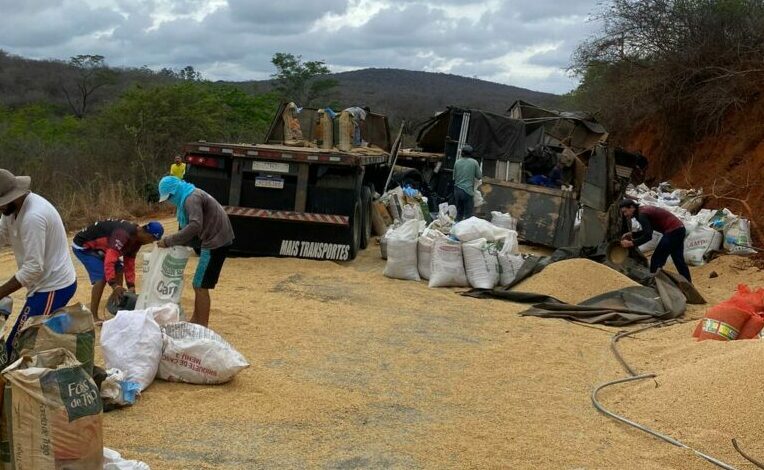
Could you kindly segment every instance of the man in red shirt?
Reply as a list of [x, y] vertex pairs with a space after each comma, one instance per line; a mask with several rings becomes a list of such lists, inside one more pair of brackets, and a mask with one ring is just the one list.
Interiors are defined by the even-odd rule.
[[113, 288], [113, 294], [119, 299], [126, 291], [122, 285], [123, 272], [129, 290], [135, 293], [135, 258], [141, 246], [155, 242], [163, 237], [164, 229], [159, 222], [154, 221], [142, 226], [123, 220], [107, 219], [90, 225], [76, 234], [73, 240], [73, 252], [86, 268], [92, 285], [91, 298], [91, 311], [95, 320], [99, 321], [98, 310], [104, 288], [107, 283]]
[[643, 230], [633, 234], [629, 232], [625, 234], [621, 240], [621, 245], [626, 248], [637, 247], [651, 240], [654, 231], [661, 233], [662, 237], [651, 258], [650, 269], [652, 273], [663, 267], [670, 256], [679, 274], [691, 282], [690, 272], [684, 258], [684, 242], [686, 231], [681, 220], [667, 210], [658, 207], [646, 206], [640, 207], [634, 200], [624, 199], [619, 205], [621, 213], [627, 222], [627, 227], [631, 227], [631, 219], [636, 218]]

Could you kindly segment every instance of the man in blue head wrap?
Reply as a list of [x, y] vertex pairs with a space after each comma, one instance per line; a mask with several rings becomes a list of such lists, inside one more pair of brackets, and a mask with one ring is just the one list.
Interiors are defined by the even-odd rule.
[[159, 183], [160, 201], [168, 201], [176, 207], [176, 215], [180, 228], [179, 232], [161, 239], [158, 245], [162, 248], [177, 246], [201, 246], [200, 258], [193, 281], [195, 296], [194, 313], [190, 321], [207, 327], [211, 303], [209, 290], [214, 288], [218, 281], [222, 267], [234, 238], [233, 230], [229, 219], [222, 206], [206, 192], [185, 181], [173, 176], [164, 176]]

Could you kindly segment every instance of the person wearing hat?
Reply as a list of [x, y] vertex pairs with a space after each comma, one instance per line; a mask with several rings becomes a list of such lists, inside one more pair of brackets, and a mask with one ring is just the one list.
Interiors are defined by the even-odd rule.
[[29, 317], [47, 315], [67, 305], [77, 291], [76, 274], [68, 249], [67, 235], [61, 217], [52, 204], [41, 196], [30, 191], [31, 178], [27, 176], [15, 176], [8, 170], [0, 169], [0, 245], [11, 244], [18, 270], [13, 277], [0, 287], [0, 299], [26, 287], [28, 297], [17, 318], [11, 316], [2, 328], [2, 339], [6, 344], [1, 354], [0, 363], [5, 363], [12, 358], [13, 347], [16, 335]]
[[642, 227], [640, 231], [635, 233], [628, 231], [621, 239], [621, 245], [626, 248], [638, 247], [651, 240], [654, 231], [660, 232], [662, 236], [651, 258], [650, 265], [650, 272], [654, 273], [660, 268], [664, 267], [670, 256], [679, 274], [691, 282], [691, 275], [684, 258], [684, 242], [686, 230], [681, 220], [667, 210], [658, 207], [648, 206], [640, 206], [636, 201], [629, 199], [623, 199], [619, 205], [621, 213], [627, 223], [627, 227], [631, 227], [631, 220], [636, 219]]
[[98, 313], [101, 299], [106, 283], [112, 288], [114, 297], [119, 301], [126, 290], [123, 286], [123, 276], [129, 291], [135, 293], [135, 273], [136, 257], [140, 247], [160, 240], [165, 231], [161, 223], [152, 221], [142, 226], [125, 220], [108, 219], [96, 222], [85, 228], [75, 235], [72, 246], [74, 255], [81, 261], [88, 273], [91, 284], [91, 311], [96, 322], [100, 321]]
[[454, 198], [457, 211], [456, 222], [472, 217], [474, 208], [474, 191], [476, 181], [482, 179], [482, 175], [479, 163], [472, 157], [473, 149], [471, 145], [465, 144], [462, 148], [461, 156], [457, 160], [454, 165], [453, 175], [454, 183]]
[[193, 282], [195, 295], [194, 312], [190, 321], [204, 326], [208, 325], [211, 302], [209, 290], [214, 288], [218, 282], [222, 267], [234, 238], [234, 234], [229, 218], [222, 206], [206, 192], [189, 183], [172, 176], [165, 176], [160, 181], [158, 187], [161, 201], [168, 201], [176, 207], [176, 215], [180, 228], [178, 232], [160, 240], [158, 246], [164, 248], [175, 246], [201, 246], [200, 256]]

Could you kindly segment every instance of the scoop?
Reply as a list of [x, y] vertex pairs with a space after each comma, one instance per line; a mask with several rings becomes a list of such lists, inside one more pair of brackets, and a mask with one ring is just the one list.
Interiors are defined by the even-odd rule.
[[626, 261], [629, 256], [629, 250], [621, 245], [619, 241], [613, 241], [608, 245], [607, 249], [606, 256], [609, 262], [619, 265]]

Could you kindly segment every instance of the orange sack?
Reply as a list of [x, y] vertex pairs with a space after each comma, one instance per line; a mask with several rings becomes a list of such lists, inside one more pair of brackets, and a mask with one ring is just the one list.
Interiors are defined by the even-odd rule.
[[749, 306], [742, 302], [730, 299], [715, 306], [709, 309], [705, 317], [699, 323], [693, 335], [700, 340], [709, 339], [727, 341], [740, 339], [740, 334], [746, 324], [751, 317], [756, 316]]
[[735, 293], [731, 298], [745, 303], [750, 306], [753, 311], [758, 312], [764, 312], [764, 288], [759, 288], [752, 291], [746, 284], [739, 284]]
[[738, 339], [751, 339], [758, 338], [761, 332], [764, 327], [764, 319], [761, 315], [757, 314], [753, 314], [745, 324], [739, 334]]

